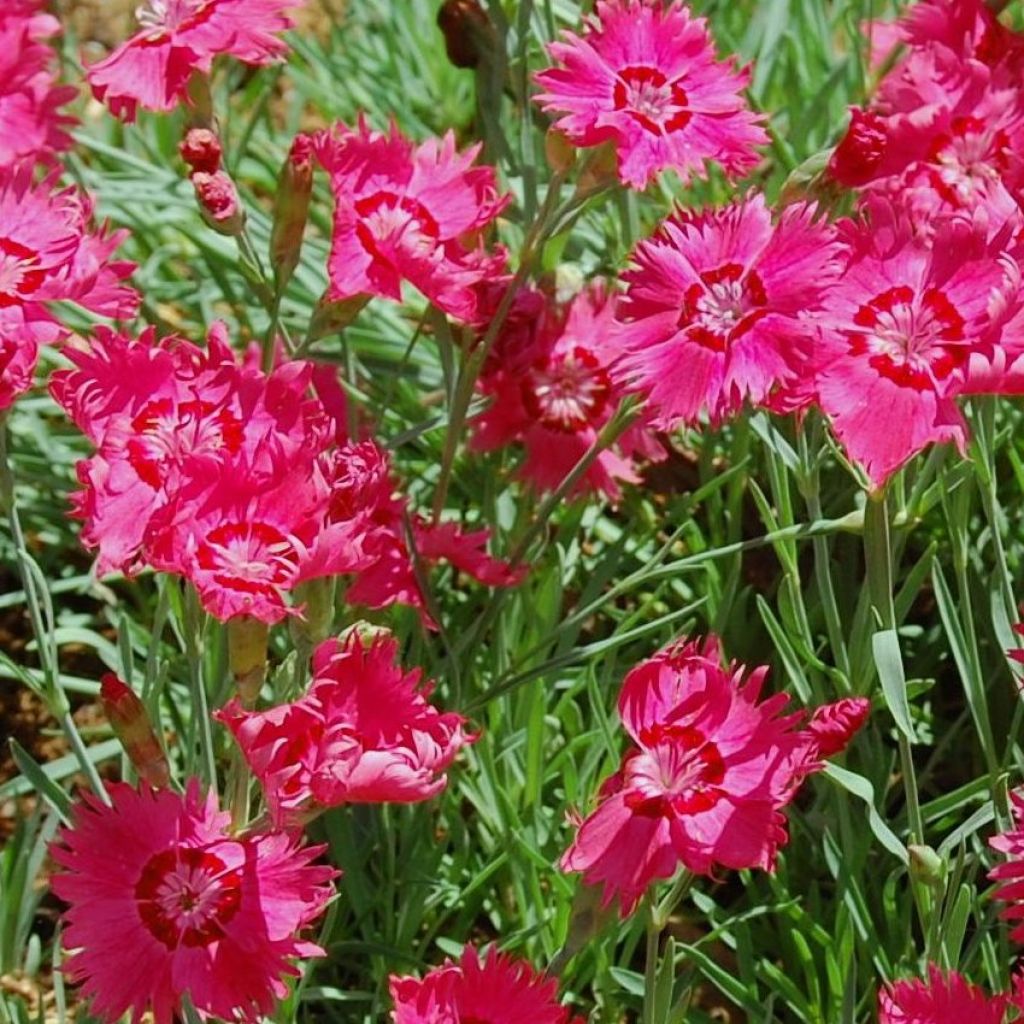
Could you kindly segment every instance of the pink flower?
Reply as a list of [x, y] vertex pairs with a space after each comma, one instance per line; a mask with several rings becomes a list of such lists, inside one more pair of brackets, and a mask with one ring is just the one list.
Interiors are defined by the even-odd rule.
[[73, 86], [57, 86], [53, 68], [56, 63], [56, 53], [45, 41], [60, 31], [59, 21], [47, 14], [39, 13], [44, 0], [32, 0], [28, 3], [6, 4], [0, 14], [0, 168], [9, 168], [20, 162], [53, 164], [55, 155], [70, 148], [72, 141], [65, 129], [75, 121], [59, 109], [75, 98], [77, 91]]
[[988, 877], [999, 884], [993, 897], [1008, 904], [1000, 916], [1011, 923], [1010, 937], [1016, 942], [1024, 942], [1024, 863], [1024, 792], [1018, 791], [1010, 794], [1013, 807], [1014, 826], [1004, 833], [995, 836], [989, 840], [989, 846], [1005, 855], [1006, 860], [990, 871]]
[[588, 17], [582, 37], [568, 31], [547, 49], [557, 65], [535, 76], [545, 91], [535, 98], [545, 110], [565, 113], [554, 125], [576, 146], [593, 146], [611, 140], [617, 151], [620, 180], [633, 188], [644, 189], [661, 170], [674, 169], [685, 182], [703, 173], [705, 161], [717, 161], [731, 178], [747, 172], [758, 160], [754, 147], [768, 143], [761, 117], [750, 112], [741, 94], [750, 74], [718, 61], [704, 19], [692, 18], [687, 7], [678, 0], [668, 4], [646, 0], [599, 0], [595, 16]]
[[486, 529], [465, 533], [454, 522], [429, 523], [418, 515], [410, 515], [404, 498], [400, 496], [387, 453], [370, 440], [344, 445], [333, 454], [331, 516], [341, 521], [360, 513], [368, 523], [364, 548], [371, 562], [358, 571], [346, 594], [348, 603], [380, 608], [397, 602], [419, 609], [425, 625], [434, 626], [425, 609], [427, 604], [414, 568], [413, 557], [407, 542], [407, 520], [418, 556], [428, 562], [446, 560], [487, 586], [515, 586], [523, 579], [526, 571], [486, 554], [485, 547], [490, 535]]
[[59, 342], [67, 333], [48, 308], [52, 301], [71, 301], [97, 314], [119, 317], [134, 315], [139, 302], [136, 292], [123, 283], [135, 265], [111, 258], [125, 233], [107, 234], [105, 228], [93, 228], [91, 202], [73, 189], [56, 190], [54, 178], [35, 182], [30, 164], [0, 168], [0, 408], [6, 408], [30, 386], [40, 344]]
[[[612, 337], [616, 299], [597, 281], [578, 294], [564, 309], [540, 293], [525, 288], [518, 294], [480, 382], [481, 391], [493, 399], [491, 407], [474, 420], [473, 448], [487, 451], [515, 443], [523, 444], [527, 455], [520, 474], [541, 490], [552, 490], [560, 485], [614, 414], [627, 391], [611, 372], [619, 354]], [[626, 431], [616, 444], [600, 453], [576, 487], [576, 492], [596, 491], [615, 501], [621, 497], [620, 482], [638, 483], [637, 461], [662, 458], [665, 452], [643, 420]]]
[[54, 891], [71, 906], [65, 913], [64, 946], [74, 951], [61, 967], [91, 1002], [90, 1013], [109, 1024], [131, 1010], [133, 1024], [150, 1011], [156, 1024], [169, 1024], [182, 1016], [181, 1001], [186, 992], [201, 1016], [255, 1022], [273, 1011], [274, 1001], [288, 993], [281, 976], [300, 974], [291, 962], [294, 958], [323, 955], [323, 949], [297, 935], [320, 916], [333, 893], [334, 868], [310, 864], [324, 847], [299, 847], [294, 839], [280, 833], [229, 835], [230, 815], [218, 812], [214, 795], [201, 799], [197, 780], [191, 780], [183, 796], [166, 789], [138, 791], [124, 783], [107, 784], [110, 806], [89, 794], [75, 810], [73, 826], [61, 830], [50, 854], [64, 870], [52, 879]]
[[[222, 324], [211, 329], [206, 351], [173, 336], [157, 342], [151, 328], [136, 341], [100, 326], [88, 350], [69, 347], [66, 352], [76, 368], [55, 373], [50, 381], [53, 396], [99, 451], [77, 466], [83, 489], [76, 498], [76, 514], [85, 521], [81, 537], [87, 546], [99, 548], [98, 572], [133, 572], [145, 564], [174, 564], [186, 574], [230, 528], [227, 513], [204, 534], [190, 519], [203, 501], [210, 508], [210, 494], [231, 494], [236, 508], [261, 490], [271, 493], [283, 466], [292, 461], [309, 468], [309, 478], [285, 507], [300, 520], [313, 514], [296, 502], [314, 484], [313, 461], [329, 436], [331, 427], [319, 404], [305, 396], [310, 380], [310, 364], [292, 362], [266, 376], [250, 361], [239, 365]], [[323, 520], [330, 500], [330, 486], [320, 473], [318, 505]], [[278, 591], [265, 579], [274, 597], [268, 598], [278, 615]], [[224, 575], [224, 588], [243, 571], [239, 562], [236, 573]], [[160, 529], [173, 531], [173, 539], [160, 543]], [[172, 555], [160, 556], [160, 550], [180, 543]], [[231, 594], [244, 604], [246, 595]]]
[[529, 964], [500, 953], [492, 945], [483, 959], [473, 947], [466, 946], [459, 963], [448, 960], [441, 966], [430, 971], [423, 978], [390, 976], [390, 991], [394, 1006], [392, 1017], [394, 1024], [451, 1024], [458, 1022], [485, 1021], [492, 1024], [582, 1024], [582, 1018], [570, 1018], [570, 1011], [557, 1002], [557, 980], [536, 972]]
[[107, 57], [87, 68], [87, 77], [96, 98], [107, 103], [113, 115], [134, 121], [138, 105], [153, 111], [169, 111], [188, 98], [188, 82], [193, 73], [209, 74], [215, 57], [230, 56], [251, 65], [262, 65], [280, 59], [288, 50], [278, 35], [293, 25], [286, 12], [302, 0], [146, 0], [136, 13], [141, 30]]
[[954, 400], [965, 387], [966, 368], [974, 351], [989, 352], [998, 344], [1001, 325], [1011, 309], [1020, 307], [1016, 264], [997, 242], [987, 242], [982, 222], [946, 217], [935, 226], [933, 241], [919, 236], [905, 215], [882, 202], [871, 202], [864, 220], [845, 222], [843, 236], [851, 249], [841, 284], [831, 292], [821, 351], [827, 354], [817, 378], [817, 399], [851, 458], [863, 468], [873, 487], [881, 487], [896, 469], [929, 444], [953, 441], [963, 452], [967, 442], [966, 426]]
[[694, 214], [680, 211], [666, 221], [655, 235], [639, 244], [633, 255], [634, 266], [623, 276], [628, 288], [618, 314], [622, 323], [618, 340], [625, 354], [620, 372], [647, 394], [656, 425], [666, 428], [695, 421], [704, 414], [715, 421], [739, 411], [744, 402], [763, 403], [775, 389], [793, 380], [812, 343], [813, 323], [841, 269], [840, 248], [830, 227], [815, 221], [814, 207], [798, 203], [783, 210], [775, 226], [762, 196], [757, 195], [719, 210]]
[[778, 848], [788, 840], [782, 811], [807, 775], [821, 767], [817, 758], [827, 752], [813, 731], [796, 729], [802, 716], [781, 714], [789, 698], [780, 694], [758, 701], [768, 668], [760, 667], [745, 678], [742, 666], [721, 667], [717, 639], [710, 636], [702, 647], [696, 642], [676, 642], [634, 668], [626, 677], [619, 699], [620, 718], [635, 745], [625, 756], [619, 771], [603, 784], [597, 809], [581, 823], [576, 838], [560, 862], [564, 871], [581, 871], [586, 884], [602, 884], [605, 906], [617, 897], [623, 917], [629, 914], [652, 881], [672, 876], [680, 864], [695, 873], [710, 874], [716, 867], [773, 869]]
[[917, 979], [897, 981], [879, 992], [879, 1008], [880, 1024], [995, 1024], [1002, 1024], [1009, 1000], [1006, 995], [989, 996], [979, 987], [972, 984], [955, 971], [945, 973], [933, 964], [929, 964], [929, 977], [927, 981]]
[[500, 247], [489, 255], [479, 237], [509, 201], [497, 194], [493, 168], [472, 166], [481, 146], [457, 154], [453, 133], [415, 146], [392, 126], [388, 134], [373, 133], [361, 118], [355, 131], [341, 124], [317, 137], [316, 156], [329, 173], [335, 200], [334, 230], [329, 265], [329, 299], [333, 301], [362, 296], [380, 296], [400, 301], [402, 281], [409, 281], [435, 305], [458, 320], [473, 322], [478, 318], [477, 287], [502, 276], [506, 255]]
[[822, 706], [815, 710], [807, 726], [807, 732], [811, 735], [816, 757], [825, 758], [842, 753], [865, 722], [870, 712], [871, 704], [869, 699], [860, 697], [842, 699], [834, 703]]
[[398, 643], [392, 638], [377, 639], [367, 647], [356, 632], [345, 641], [329, 640], [318, 646], [313, 659], [314, 678], [308, 694], [295, 701], [260, 712], [245, 712], [236, 698], [215, 715], [232, 730], [252, 770], [262, 784], [273, 819], [279, 827], [299, 826], [329, 807], [347, 803], [416, 802], [429, 799], [446, 788], [445, 772], [461, 748], [477, 738], [465, 731], [465, 720], [456, 713], [441, 713], [427, 701], [433, 685], [420, 685], [420, 670], [405, 673], [397, 661]]

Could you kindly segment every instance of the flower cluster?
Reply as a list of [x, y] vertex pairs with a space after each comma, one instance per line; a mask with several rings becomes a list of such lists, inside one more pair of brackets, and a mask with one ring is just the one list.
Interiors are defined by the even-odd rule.
[[52, 176], [38, 182], [29, 163], [0, 169], [0, 412], [10, 406], [31, 384], [40, 344], [60, 341], [68, 333], [50, 309], [50, 303], [61, 300], [73, 302], [99, 315], [120, 318], [134, 315], [139, 303], [137, 294], [123, 282], [134, 269], [132, 264], [114, 259], [114, 253], [126, 234], [93, 226], [92, 202], [77, 190], [60, 188]]
[[[96, 447], [96, 454], [80, 464], [76, 515], [84, 520], [83, 541], [99, 550], [98, 571], [137, 572], [142, 566], [177, 574], [194, 585], [206, 609], [222, 621], [246, 615], [271, 624], [299, 610], [285, 600], [301, 582], [352, 573], [349, 601], [377, 607], [396, 602], [425, 607], [405, 535], [406, 501], [397, 495], [387, 456], [373, 441], [334, 444], [340, 427], [312, 392], [313, 366], [305, 361], [284, 361], [268, 374], [260, 370], [258, 349], [236, 357], [222, 324], [214, 326], [204, 349], [177, 337], [156, 339], [152, 328], [136, 339], [100, 327], [88, 349], [67, 349], [75, 368], [54, 373], [50, 387], [55, 398]], [[465, 535], [454, 525], [416, 522], [410, 528], [424, 559], [448, 558], [490, 585], [511, 585], [520, 574], [482, 552], [486, 530]]]
[[622, 723], [633, 743], [617, 772], [602, 784], [598, 808], [580, 824], [575, 840], [562, 859], [562, 870], [582, 872], [585, 883], [602, 885], [605, 905], [617, 897], [623, 917], [631, 912], [652, 881], [673, 876], [680, 864], [693, 873], [710, 874], [716, 867], [772, 869], [787, 835], [783, 810], [805, 778], [822, 767], [821, 758], [841, 752], [865, 720], [870, 703], [861, 697], [818, 709], [810, 727], [801, 728], [801, 714], [781, 714], [789, 699], [783, 693], [759, 700], [767, 669], [759, 668], [746, 676], [742, 666], [721, 667], [718, 639], [712, 636], [703, 643], [683, 640], [670, 645], [629, 671], [617, 702]]
[[9, 0], [0, 11], [0, 169], [8, 169], [21, 162], [53, 164], [55, 156], [71, 147], [71, 139], [66, 130], [75, 121], [60, 110], [78, 93], [74, 87], [58, 85], [54, 69], [56, 56], [46, 40], [60, 32], [60, 24], [54, 17], [42, 12], [45, 0]]

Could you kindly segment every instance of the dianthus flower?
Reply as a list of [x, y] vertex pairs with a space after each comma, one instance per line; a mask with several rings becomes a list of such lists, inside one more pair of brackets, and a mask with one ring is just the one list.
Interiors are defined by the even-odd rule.
[[56, 62], [56, 53], [45, 41], [60, 31], [60, 23], [51, 16], [40, 12], [44, 0], [32, 0], [28, 3], [6, 5], [0, 13], [0, 168], [9, 168], [20, 162], [53, 162], [55, 155], [70, 148], [72, 141], [65, 129], [75, 121], [59, 109], [76, 97], [75, 87], [57, 85], [53, 67]]
[[[611, 372], [619, 354], [613, 340], [615, 298], [597, 281], [578, 294], [565, 308], [533, 289], [523, 289], [513, 302], [512, 316], [499, 336], [479, 384], [483, 393], [493, 399], [490, 408], [474, 420], [473, 448], [488, 451], [514, 443], [522, 444], [527, 454], [520, 474], [541, 490], [552, 490], [560, 485], [614, 414], [627, 391]], [[637, 463], [641, 458], [658, 459], [665, 453], [647, 424], [642, 421], [628, 429], [615, 445], [599, 453], [575, 489], [599, 492], [616, 501], [621, 495], [620, 482], [638, 483]]]
[[209, 74], [214, 58], [228, 55], [250, 65], [263, 65], [280, 59], [288, 50], [278, 35], [293, 26], [287, 12], [303, 0], [145, 0], [136, 12], [140, 30], [110, 55], [85, 69], [95, 97], [107, 103], [113, 115], [134, 121], [138, 106], [155, 111], [169, 111], [188, 98], [188, 83], [193, 73]]
[[134, 315], [138, 305], [138, 295], [122, 282], [135, 268], [129, 263], [112, 259], [113, 253], [124, 237], [124, 232], [107, 233], [105, 228], [93, 228], [91, 201], [73, 189], [57, 189], [52, 178], [36, 183], [30, 165], [24, 164], [14, 168], [0, 169], [0, 375], [0, 409], [5, 408], [30, 385], [40, 343], [58, 342], [67, 332], [47, 308], [50, 301], [71, 301], [99, 315], [122, 317]]
[[995, 836], [989, 840], [990, 847], [1005, 855], [1006, 859], [989, 872], [989, 878], [999, 884], [993, 897], [1009, 905], [1000, 915], [1012, 925], [1010, 936], [1015, 941], [1024, 943], [1024, 792], [1018, 791], [1011, 794], [1014, 825], [1006, 832]]
[[1003, 1024], [1005, 1012], [1009, 1004], [1009, 997], [1005, 995], [989, 996], [979, 987], [972, 984], [955, 971], [945, 973], [934, 964], [930, 964], [928, 981], [916, 979], [898, 981], [879, 991], [879, 1024]]
[[594, 146], [611, 140], [617, 152], [619, 179], [633, 188], [644, 189], [659, 172], [671, 168], [686, 182], [703, 172], [706, 161], [716, 161], [732, 177], [746, 173], [759, 159], [753, 148], [768, 142], [760, 117], [749, 110], [741, 93], [748, 83], [749, 73], [717, 60], [705, 20], [693, 17], [680, 0], [668, 4], [649, 0], [598, 0], [595, 16], [588, 17], [582, 37], [569, 31], [547, 48], [558, 65], [537, 74], [536, 81], [545, 90], [534, 99], [546, 110], [565, 113], [554, 124], [576, 146]]
[[560, 862], [563, 870], [582, 872], [586, 884], [602, 884], [605, 906], [617, 896], [623, 916], [629, 914], [652, 881], [673, 876], [680, 864], [692, 872], [709, 875], [716, 867], [773, 869], [779, 847], [788, 839], [783, 811], [806, 776], [821, 767], [821, 756], [838, 753], [863, 721], [864, 714], [854, 714], [842, 730], [842, 742], [823, 742], [822, 734], [799, 728], [801, 714], [781, 715], [789, 699], [781, 694], [758, 701], [768, 668], [757, 668], [745, 678], [743, 666], [721, 667], [717, 638], [709, 637], [703, 646], [694, 641], [671, 644], [627, 674], [619, 699], [619, 717], [635, 745], [625, 756], [619, 771], [603, 784], [597, 809], [580, 824], [575, 840]]
[[[349, 600], [377, 607], [399, 601], [425, 607], [405, 537], [406, 501], [398, 496], [385, 454], [371, 441], [332, 448], [339, 428], [311, 392], [313, 364], [293, 359], [264, 374], [255, 349], [240, 360], [228, 345], [224, 325], [215, 325], [204, 349], [173, 336], [157, 342], [151, 329], [135, 340], [100, 327], [88, 349], [67, 348], [75, 368], [54, 373], [50, 392], [98, 450], [77, 466], [83, 489], [76, 497], [75, 514], [84, 521], [82, 540], [99, 551], [98, 572], [136, 572], [146, 566], [182, 576], [195, 586], [206, 610], [223, 621], [246, 614], [269, 624], [301, 611], [286, 600], [301, 582], [319, 577], [354, 574]], [[452, 524], [429, 526], [413, 519], [413, 534], [428, 560], [446, 558], [490, 585], [511, 585], [520, 575], [482, 551], [487, 531], [465, 534]]]
[[426, 974], [423, 978], [390, 976], [390, 992], [394, 1007], [392, 1014], [393, 1024], [449, 1024], [456, 1021], [498, 1024], [583, 1024], [580, 1018], [570, 1018], [570, 1010], [558, 1003], [557, 980], [536, 972], [529, 963], [499, 953], [493, 945], [482, 959], [476, 948], [466, 946], [458, 964], [450, 960]]
[[183, 796], [170, 790], [135, 789], [124, 783], [107, 784], [109, 805], [90, 794], [75, 808], [72, 827], [62, 829], [50, 852], [63, 871], [52, 878], [54, 892], [71, 906], [65, 913], [64, 947], [74, 951], [61, 969], [81, 986], [93, 1016], [111, 1024], [130, 1011], [135, 1024], [150, 1012], [156, 1024], [169, 1024], [183, 1017], [182, 1000], [186, 993], [201, 1016], [254, 1023], [273, 1011], [274, 1001], [288, 993], [282, 977], [299, 975], [293, 958], [324, 955], [322, 949], [298, 934], [320, 916], [333, 893], [334, 869], [310, 863], [324, 847], [302, 847], [284, 833], [229, 834], [230, 814], [218, 812], [215, 796], [200, 797], [198, 781], [191, 780]]
[[477, 297], [479, 285], [503, 275], [506, 255], [500, 247], [488, 254], [479, 236], [508, 203], [497, 192], [493, 167], [472, 167], [481, 146], [457, 153], [453, 133], [415, 146], [392, 126], [387, 134], [372, 132], [361, 118], [355, 130], [340, 124], [317, 137], [316, 154], [329, 174], [335, 201], [334, 225], [329, 267], [328, 301], [336, 301], [377, 296], [400, 300], [402, 281], [408, 281], [440, 309], [462, 322], [478, 320]]
[[617, 339], [625, 355], [619, 371], [647, 395], [656, 425], [666, 428], [695, 422], [703, 415], [715, 421], [739, 411], [745, 402], [762, 404], [775, 389], [793, 379], [812, 342], [814, 313], [819, 312], [841, 269], [840, 248], [831, 227], [816, 221], [814, 207], [797, 203], [784, 209], [775, 225], [760, 194], [721, 209], [693, 214], [681, 210], [663, 224], [655, 235], [639, 244], [633, 255], [633, 266], [624, 276], [627, 289], [618, 313], [621, 324]]
[[905, 214], [881, 202], [872, 202], [862, 219], [844, 222], [841, 235], [849, 247], [849, 257], [840, 284], [830, 292], [817, 379], [817, 398], [850, 457], [863, 468], [873, 487], [881, 487], [900, 466], [931, 443], [953, 442], [964, 451], [968, 430], [954, 399], [966, 389], [966, 375], [972, 353], [990, 353], [999, 346], [1002, 324], [1020, 304], [1017, 265], [1000, 244], [987, 242], [984, 223], [958, 217], [941, 219], [930, 238], [919, 235]]
[[366, 644], [355, 631], [345, 640], [325, 640], [313, 655], [313, 682], [306, 696], [263, 712], [246, 711], [236, 697], [215, 716], [231, 729], [253, 773], [262, 784], [274, 823], [279, 827], [300, 826], [327, 808], [346, 803], [419, 802], [435, 796], [446, 787], [445, 772], [461, 748], [477, 738], [465, 731], [465, 721], [459, 714], [439, 712], [428, 700], [433, 685], [420, 685], [420, 669], [406, 673], [397, 662], [398, 643], [388, 636]]

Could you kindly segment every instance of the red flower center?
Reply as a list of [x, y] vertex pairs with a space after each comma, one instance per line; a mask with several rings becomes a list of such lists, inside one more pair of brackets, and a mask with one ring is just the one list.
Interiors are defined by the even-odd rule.
[[440, 232], [439, 225], [428, 209], [415, 198], [388, 191], [381, 191], [359, 199], [354, 203], [355, 211], [360, 219], [355, 232], [368, 252], [378, 253], [383, 242], [415, 254], [428, 254], [435, 249]]
[[40, 287], [44, 278], [44, 272], [39, 268], [40, 260], [37, 252], [9, 238], [0, 237], [0, 308], [21, 304], [25, 298]]
[[745, 271], [741, 264], [729, 263], [701, 274], [701, 283], [693, 285], [684, 293], [679, 325], [690, 340], [715, 351], [724, 352], [730, 343], [744, 333], [766, 313], [767, 297], [762, 281], [754, 270]]
[[948, 203], [958, 208], [970, 205], [978, 196], [1000, 180], [1001, 172], [1007, 170], [1008, 160], [1009, 140], [1004, 130], [989, 131], [981, 120], [973, 117], [960, 117], [953, 120], [950, 133], [938, 135], [931, 146], [926, 174], [930, 185]]
[[128, 441], [126, 447], [129, 461], [138, 476], [151, 487], [158, 488], [164, 483], [164, 468], [190, 455], [207, 453], [214, 454], [225, 451], [235, 453], [240, 449], [244, 436], [244, 427], [240, 419], [228, 409], [217, 410], [212, 403], [197, 400], [177, 404], [167, 396], [147, 403], [132, 420], [133, 435]]
[[966, 348], [963, 344], [964, 321], [943, 291], [936, 288], [929, 289], [919, 296], [908, 286], [896, 286], [876, 296], [858, 310], [854, 317], [855, 324], [863, 330], [850, 332], [851, 352], [855, 355], [868, 355], [871, 367], [900, 386], [923, 390], [937, 390], [942, 382], [966, 360]]
[[630, 780], [639, 784], [629, 789], [625, 798], [626, 805], [636, 813], [651, 817], [694, 814], [709, 810], [719, 802], [724, 794], [720, 788], [725, 776], [725, 764], [716, 744], [706, 739], [700, 731], [688, 726], [655, 724], [643, 730], [639, 738], [645, 751], [635, 756], [634, 765], [641, 759], [645, 762], [637, 778]]
[[279, 530], [271, 524], [256, 522], [227, 522], [210, 531], [200, 545], [196, 554], [198, 563], [202, 569], [213, 572], [215, 580], [221, 586], [252, 594], [274, 595], [276, 587], [288, 586], [297, 568], [297, 558], [294, 544]]
[[136, 11], [136, 18], [143, 32], [145, 43], [160, 43], [174, 33], [194, 28], [208, 19], [213, 13], [218, 0], [146, 0]]
[[205, 946], [224, 935], [224, 926], [237, 914], [242, 898], [242, 879], [240, 870], [230, 869], [218, 856], [199, 848], [175, 848], [158, 853], [148, 860], [135, 887], [135, 897], [141, 919], [152, 935], [169, 949], [174, 950], [180, 945], [188, 947]]
[[613, 101], [617, 110], [623, 110], [647, 130], [656, 134], [680, 130], [686, 127], [692, 116], [688, 103], [688, 98], [678, 79], [670, 81], [664, 73], [656, 68], [641, 65], [627, 67], [619, 71], [613, 92]]
[[565, 433], [575, 433], [594, 423], [607, 404], [611, 389], [611, 383], [606, 372], [592, 353], [581, 347], [577, 347], [569, 354], [553, 357], [534, 366], [525, 376], [521, 385], [522, 398], [527, 411], [547, 428]]

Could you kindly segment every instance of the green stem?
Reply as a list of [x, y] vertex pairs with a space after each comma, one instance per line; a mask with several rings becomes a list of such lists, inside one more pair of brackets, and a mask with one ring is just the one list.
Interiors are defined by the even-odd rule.
[[[882, 631], [895, 631], [897, 626], [893, 593], [893, 561], [887, 498], [884, 491], [868, 495], [865, 511], [864, 542], [869, 594]], [[897, 730], [899, 753], [912, 843], [924, 843], [924, 829], [915, 770], [909, 738], [901, 730]]]
[[472, 350], [464, 362], [457, 381], [450, 412], [441, 466], [432, 509], [434, 521], [438, 521], [444, 506], [453, 471], [456, 452], [479, 375], [512, 307], [515, 297], [529, 275], [536, 256], [542, 245], [547, 228], [557, 209], [564, 175], [556, 172], [550, 180], [542, 207], [529, 229], [520, 253], [519, 264], [482, 339]]

